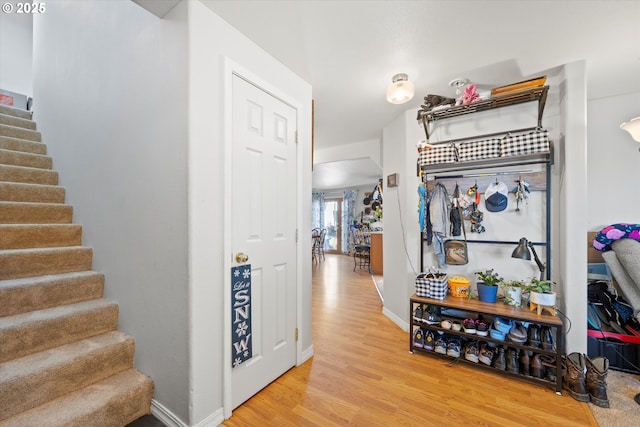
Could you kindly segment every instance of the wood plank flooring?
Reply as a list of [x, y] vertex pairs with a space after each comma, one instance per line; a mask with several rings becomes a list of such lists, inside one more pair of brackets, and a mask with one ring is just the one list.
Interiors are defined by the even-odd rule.
[[326, 254], [326, 260], [313, 265], [313, 331], [314, 357], [299, 367], [293, 368], [234, 411], [232, 417], [221, 425], [228, 427], [258, 426], [475, 426], [598, 426], [586, 403], [578, 402], [565, 393], [560, 397], [550, 388], [495, 375], [491, 372], [425, 355], [408, 353], [409, 336], [381, 313], [382, 305], [371, 277], [365, 270], [352, 271], [353, 261], [347, 256]]

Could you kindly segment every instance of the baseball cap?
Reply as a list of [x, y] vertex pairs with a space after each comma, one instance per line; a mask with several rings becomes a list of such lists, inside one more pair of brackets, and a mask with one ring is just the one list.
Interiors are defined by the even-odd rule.
[[490, 184], [485, 193], [485, 205], [487, 210], [491, 212], [499, 212], [505, 210], [507, 206], [508, 202], [508, 188], [506, 184], [502, 182], [496, 182], [491, 184]]

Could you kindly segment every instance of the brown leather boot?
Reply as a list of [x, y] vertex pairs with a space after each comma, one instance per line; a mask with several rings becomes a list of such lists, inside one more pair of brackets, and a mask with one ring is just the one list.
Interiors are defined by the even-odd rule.
[[520, 361], [520, 371], [522, 375], [529, 376], [530, 374], [530, 366], [532, 353], [528, 350], [521, 350], [520, 358], [519, 363]]
[[542, 354], [535, 354], [531, 360], [531, 365], [530, 367], [532, 376], [538, 378], [543, 378], [544, 371], [542, 362], [540, 358]]
[[506, 370], [511, 373], [515, 374], [519, 374], [518, 349], [513, 348], [509, 348], [507, 352], [506, 365]]
[[597, 357], [593, 359], [585, 358], [587, 372], [586, 377], [586, 383], [591, 402], [599, 407], [608, 408], [609, 404], [606, 387], [606, 380], [609, 364], [609, 360], [605, 357]]
[[587, 392], [585, 382], [585, 359], [583, 354], [575, 352], [566, 356], [565, 363], [565, 370], [563, 378], [563, 387], [568, 390], [571, 396], [578, 401], [589, 402], [589, 395]]

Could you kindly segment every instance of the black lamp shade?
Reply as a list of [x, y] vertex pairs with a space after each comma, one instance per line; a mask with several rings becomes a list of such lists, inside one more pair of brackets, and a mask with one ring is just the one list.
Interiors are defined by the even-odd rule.
[[531, 255], [530, 251], [528, 247], [528, 242], [526, 238], [521, 238], [517, 246], [512, 253], [512, 257], [527, 260], [531, 260]]

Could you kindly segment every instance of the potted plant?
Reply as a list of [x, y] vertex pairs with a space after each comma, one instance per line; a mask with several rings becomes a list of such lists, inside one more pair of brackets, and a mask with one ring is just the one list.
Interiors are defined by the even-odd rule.
[[504, 302], [509, 305], [520, 307], [522, 304], [522, 294], [525, 284], [523, 281], [515, 280], [511, 280], [513, 281], [503, 282], [501, 286], [503, 290], [504, 298]]
[[552, 289], [555, 284], [555, 282], [548, 280], [542, 280], [533, 278], [524, 286], [523, 291], [529, 293], [529, 298], [530, 302], [543, 306], [549, 306], [554, 307], [556, 300], [556, 294]]
[[484, 302], [495, 303], [497, 299], [498, 286], [505, 281], [492, 269], [487, 269], [487, 270], [475, 272], [475, 275], [479, 278], [476, 282], [479, 300]]

